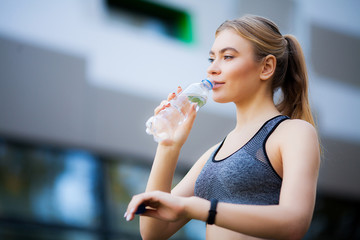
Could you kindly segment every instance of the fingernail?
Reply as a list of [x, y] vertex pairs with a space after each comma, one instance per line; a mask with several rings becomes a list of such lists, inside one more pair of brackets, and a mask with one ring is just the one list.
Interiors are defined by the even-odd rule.
[[127, 215], [127, 212], [125, 212], [124, 217], [125, 219]]
[[126, 217], [126, 221], [130, 221], [131, 215], [129, 215]]

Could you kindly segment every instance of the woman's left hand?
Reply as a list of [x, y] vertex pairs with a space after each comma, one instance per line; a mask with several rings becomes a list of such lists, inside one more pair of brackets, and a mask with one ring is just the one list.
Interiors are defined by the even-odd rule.
[[136, 212], [140, 205], [142, 204], [146, 206], [146, 211], [140, 214], [142, 216], [146, 216], [155, 218], [161, 220], [165, 221], [172, 222], [179, 220], [186, 217], [185, 206], [186, 198], [182, 197], [174, 196], [168, 193], [157, 191], [139, 194], [134, 196], [130, 202], [124, 216], [128, 222], [129, 221], [133, 220]]

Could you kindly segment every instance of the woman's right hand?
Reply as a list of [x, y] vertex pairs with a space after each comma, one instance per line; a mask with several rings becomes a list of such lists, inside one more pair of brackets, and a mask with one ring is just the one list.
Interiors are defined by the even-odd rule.
[[[185, 142], [192, 128], [194, 121], [196, 117], [196, 107], [197, 107], [196, 103], [191, 103], [189, 109], [186, 110], [188, 115], [186, 119], [176, 130], [173, 137], [171, 139], [167, 139], [160, 142], [159, 144], [166, 146], [173, 146], [180, 147], [180, 149]], [[171, 106], [170, 101], [176, 97], [182, 90], [182, 88], [178, 86], [177, 90], [177, 94], [175, 93], [170, 93], [168, 96], [167, 100], [162, 101], [160, 105], [154, 109], [154, 115], [156, 115], [161, 111]]]

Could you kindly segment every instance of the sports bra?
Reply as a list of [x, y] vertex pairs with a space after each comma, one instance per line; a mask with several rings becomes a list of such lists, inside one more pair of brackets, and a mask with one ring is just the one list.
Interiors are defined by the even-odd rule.
[[282, 182], [281, 178], [276, 172], [272, 166], [267, 155], [265, 147], [266, 142], [271, 134], [281, 122], [290, 118], [283, 115], [279, 115], [265, 122], [253, 137], [243, 146], [235, 152], [226, 158], [221, 160], [215, 160], [215, 157], [221, 148], [225, 140], [225, 138], [217, 149], [211, 155], [198, 177], [195, 184], [194, 195], [205, 199], [209, 200], [214, 198], [222, 202], [241, 204], [264, 205], [269, 205], [278, 204]]

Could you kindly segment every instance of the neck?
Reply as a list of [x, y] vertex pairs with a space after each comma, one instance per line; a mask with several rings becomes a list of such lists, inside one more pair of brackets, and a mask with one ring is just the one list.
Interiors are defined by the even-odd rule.
[[258, 95], [258, 97], [254, 97], [253, 99], [246, 102], [236, 103], [236, 109], [237, 121], [235, 131], [240, 130], [245, 126], [251, 124], [258, 124], [262, 123], [271, 118], [280, 114], [275, 105], [273, 101], [272, 96], [266, 95]]

